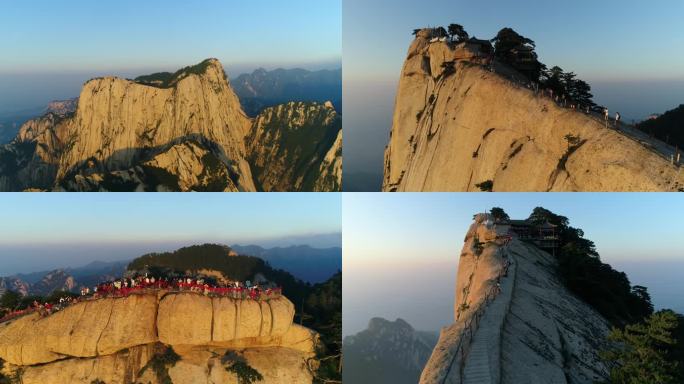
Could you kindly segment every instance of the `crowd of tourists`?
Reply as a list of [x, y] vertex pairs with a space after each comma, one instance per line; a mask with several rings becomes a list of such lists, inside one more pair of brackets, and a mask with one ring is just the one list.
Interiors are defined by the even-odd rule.
[[14, 319], [36, 311], [43, 317], [50, 315], [76, 303], [88, 300], [94, 300], [106, 297], [126, 297], [132, 294], [141, 293], [151, 290], [163, 290], [173, 292], [192, 292], [212, 297], [225, 297], [236, 299], [266, 300], [278, 297], [282, 294], [282, 289], [271, 284], [261, 284], [248, 281], [242, 282], [236, 281], [224, 283], [213, 283], [200, 277], [166, 278], [156, 278], [152, 276], [143, 275], [130, 278], [124, 278], [96, 285], [92, 288], [83, 286], [80, 291], [80, 296], [76, 297], [68, 295], [61, 297], [58, 302], [51, 303], [34, 301], [28, 308], [11, 311], [0, 319], [0, 323]]
[[81, 296], [89, 296], [98, 297], [109, 296], [120, 297], [150, 289], [167, 290], [181, 292], [195, 292], [210, 296], [224, 296], [236, 299], [247, 299], [262, 300], [279, 296], [282, 292], [281, 288], [272, 286], [255, 283], [248, 281], [244, 282], [234, 281], [235, 282], [213, 284], [203, 278], [195, 278], [189, 277], [168, 279], [145, 276], [139, 276], [134, 278], [126, 278], [99, 284], [92, 289], [85, 287], [81, 289]]

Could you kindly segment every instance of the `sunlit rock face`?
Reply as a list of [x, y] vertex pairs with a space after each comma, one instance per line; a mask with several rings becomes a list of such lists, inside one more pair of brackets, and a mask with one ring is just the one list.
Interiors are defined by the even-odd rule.
[[318, 335], [309, 329], [293, 324], [294, 306], [286, 297], [280, 297], [263, 301], [235, 299], [224, 297], [209, 297], [195, 293], [161, 293], [135, 294], [120, 298], [108, 298], [81, 302], [46, 317], [33, 314], [0, 324], [0, 356], [7, 364], [6, 370], [22, 369], [24, 383], [64, 382], [89, 384], [96, 379], [111, 383], [131, 383], [138, 379], [154, 383], [158, 380], [149, 370], [141, 371], [161, 346], [170, 346], [182, 358], [169, 372], [175, 383], [192, 383], [192, 376], [213, 383], [236, 382], [235, 374], [227, 371], [221, 360], [226, 353], [237, 353], [272, 383], [311, 382], [312, 378], [309, 368], [315, 359], [315, 350], [318, 344]]
[[[314, 103], [292, 102], [268, 108], [252, 120], [245, 114], [218, 60], [208, 59], [199, 64], [156, 78], [157, 74], [130, 80], [113, 77], [96, 78], [84, 83], [75, 111], [64, 114], [49, 113], [24, 124], [14, 142], [0, 147], [0, 191], [29, 190], [88, 191], [257, 191], [340, 190], [341, 181], [341, 120], [330, 103]], [[61, 111], [76, 105], [55, 106]]]
[[[684, 174], [665, 157], [586, 114], [567, 108], [562, 108], [515, 81], [521, 77], [505, 65], [496, 62], [494, 72], [479, 64], [470, 54], [443, 41], [432, 41], [427, 32], [419, 32], [410, 47], [399, 80], [390, 139], [385, 151], [383, 191], [479, 191], [483, 189], [498, 191], [675, 191], [684, 187]], [[571, 146], [568, 135], [577, 139]]]
[[[497, 235], [502, 235], [506, 228], [495, 225], [489, 215], [479, 214], [468, 230], [460, 257], [456, 284], [454, 323], [442, 329], [439, 340], [421, 375], [420, 384], [485, 382], [510, 384], [523, 383], [541, 384], [546, 383], [590, 384], [607, 380], [608, 370], [599, 356], [599, 351], [605, 348], [604, 341], [609, 329], [608, 321], [566, 289], [556, 273], [556, 262], [554, 257], [532, 245], [514, 238], [506, 245]], [[482, 243], [481, 249], [475, 243]]]

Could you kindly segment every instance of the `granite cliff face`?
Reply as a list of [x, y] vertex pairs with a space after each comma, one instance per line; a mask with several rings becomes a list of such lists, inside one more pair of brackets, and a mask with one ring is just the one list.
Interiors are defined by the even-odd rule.
[[[239, 353], [271, 383], [311, 382], [312, 378], [308, 368], [318, 342], [318, 334], [293, 323], [294, 310], [292, 302], [283, 297], [264, 301], [244, 300], [225, 298], [210, 298], [196, 293], [168, 293], [161, 292], [82, 302], [44, 318], [34, 313], [0, 325], [0, 357], [9, 364], [9, 370], [21, 369], [23, 383], [63, 382], [88, 384], [97, 379], [108, 383], [158, 382], [149, 370], [141, 372], [160, 346], [171, 346], [182, 359], [168, 370], [174, 383], [236, 383], [236, 378], [221, 365], [221, 357], [228, 352]], [[65, 379], [55, 381], [55, 377]]]
[[[208, 59], [197, 65], [184, 68], [173, 74], [163, 73], [140, 77], [134, 81], [111, 77], [93, 79], [84, 83], [75, 114], [59, 115], [50, 113], [43, 117], [27, 122], [13, 142], [0, 148], [0, 190], [135, 191], [236, 191], [312, 189], [316, 183], [322, 160], [333, 144], [337, 131], [327, 125], [329, 112], [314, 103], [292, 103], [272, 108], [278, 113], [257, 117], [254, 121], [245, 115], [238, 99], [229, 84], [222, 66], [216, 59]], [[297, 137], [292, 127], [299, 127], [303, 118], [308, 124], [319, 123], [316, 127], [307, 125], [310, 134], [318, 129], [323, 136]], [[253, 168], [262, 175], [289, 173], [289, 179], [275, 183], [267, 177], [254, 177]], [[277, 156], [297, 155], [298, 166], [294, 169]], [[257, 159], [266, 157], [274, 161], [256, 166], [248, 163], [248, 158]], [[269, 135], [262, 133], [267, 124]]]
[[253, 165], [255, 178], [264, 191], [285, 191], [294, 187], [295, 190], [339, 190], [341, 185], [341, 120], [330, 102], [322, 104], [315, 103], [291, 102], [277, 107], [266, 108], [256, 119], [252, 130], [247, 140], [249, 161]]
[[[567, 290], [555, 274], [555, 260], [551, 255], [514, 237], [506, 246], [497, 236], [508, 233], [506, 226], [492, 224], [491, 216], [479, 214], [468, 231], [460, 258], [456, 288], [455, 323], [442, 329], [439, 340], [421, 375], [420, 383], [523, 383], [540, 384], [545, 383], [590, 384], [607, 378], [608, 371], [598, 356], [609, 329], [607, 320]], [[477, 242], [483, 243], [480, 251]]]
[[669, 161], [674, 149], [644, 137], [630, 127], [622, 126], [620, 130], [606, 128], [602, 120], [569, 108], [562, 108], [549, 99], [519, 85], [520, 75], [510, 68], [495, 61], [491, 72], [466, 50], [429, 37], [428, 30], [421, 30], [411, 44], [399, 81], [390, 139], [385, 154], [383, 191], [479, 191], [477, 184], [491, 182], [492, 191], [676, 191], [684, 187], [684, 175]]

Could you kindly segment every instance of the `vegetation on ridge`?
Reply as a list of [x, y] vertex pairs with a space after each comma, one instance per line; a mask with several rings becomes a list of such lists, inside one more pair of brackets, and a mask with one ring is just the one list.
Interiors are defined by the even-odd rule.
[[[556, 226], [556, 234], [559, 239], [555, 254], [557, 261], [558, 274], [565, 286], [572, 292], [595, 309], [614, 325], [619, 326], [641, 321], [653, 313], [653, 307], [650, 296], [646, 288], [638, 285], [632, 286], [625, 273], [617, 271], [608, 264], [602, 262], [593, 242], [588, 239], [584, 238], [584, 233], [581, 229], [570, 226], [568, 218], [554, 213], [542, 207], [536, 207], [530, 215], [527, 220], [537, 224], [548, 222]], [[498, 208], [490, 213], [500, 216], [507, 215], [502, 209]]]
[[536, 207], [527, 219], [535, 223], [541, 223], [547, 221], [557, 226], [556, 232], [559, 237], [558, 249], [556, 253], [559, 274], [567, 288], [593, 307], [614, 325], [623, 325], [643, 320], [653, 312], [653, 306], [646, 288], [641, 286], [631, 286], [630, 282], [625, 273], [617, 271], [608, 264], [602, 262], [593, 242], [585, 238], [583, 230], [569, 226], [569, 218], [554, 213], [541, 207]]
[[633, 384], [642, 383], [665, 384], [674, 384], [684, 382], [684, 376], [682, 354], [684, 347], [682, 329], [684, 325], [683, 317], [670, 310], [664, 310], [653, 314], [642, 322], [628, 325], [624, 329], [613, 328], [607, 339], [612, 342], [611, 348], [601, 351], [601, 357], [608, 365], [610, 371], [608, 383], [613, 384]]
[[[195, 74], [200, 75], [204, 74], [214, 59], [210, 58], [205, 60], [198, 64], [182, 68], [174, 73], [166, 72], [161, 72], [140, 76], [135, 78], [134, 81], [141, 84], [162, 88], [169, 88], [174, 86], [179, 81], [191, 74]], [[224, 70], [224, 78], [228, 78], [227, 77]]]
[[[535, 51], [536, 45], [533, 40], [520, 34], [511, 28], [507, 27], [501, 29], [494, 38], [488, 40], [494, 44], [494, 57], [498, 62], [503, 63], [516, 70], [541, 89], [549, 90], [559, 97], [571, 103], [577, 104], [583, 108], [595, 106], [590, 85], [586, 82], [578, 78], [574, 72], [565, 72], [558, 66], [548, 67], [538, 60], [538, 56]], [[457, 44], [470, 40], [469, 35], [460, 24], [450, 24], [447, 30], [442, 27], [432, 28], [432, 36], [443, 38], [449, 37], [449, 44]], [[414, 29], [412, 34], [417, 35], [421, 29]], [[482, 42], [472, 38], [478, 44]]]
[[680, 148], [684, 148], [684, 131], [682, 128], [684, 125], [684, 103], [676, 108], [668, 111], [656, 118], [643, 121], [637, 124], [636, 127], [642, 131], [655, 137], [669, 144], [674, 145]]

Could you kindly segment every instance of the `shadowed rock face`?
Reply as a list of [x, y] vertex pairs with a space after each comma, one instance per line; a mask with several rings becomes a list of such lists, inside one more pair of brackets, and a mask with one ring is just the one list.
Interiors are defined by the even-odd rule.
[[[386, 148], [383, 191], [480, 191], [478, 184], [491, 180], [493, 191], [673, 191], [684, 187], [684, 175], [664, 157], [622, 133], [605, 127], [603, 122], [571, 109], [559, 107], [549, 99], [538, 96], [531, 90], [520, 86], [498, 74], [512, 71], [498, 63], [496, 74], [471, 61], [459, 60], [463, 53], [448, 46], [446, 42], [431, 42], [420, 32], [409, 48], [399, 83], [389, 144]], [[442, 64], [456, 60], [454, 71], [446, 71]], [[578, 138], [577, 144], [571, 147], [566, 139], [567, 134]]]
[[[0, 148], [0, 191], [33, 189], [80, 191], [154, 191], [158, 190], [199, 191], [312, 190], [316, 188], [340, 188], [330, 181], [342, 176], [329, 176], [342, 154], [333, 145], [341, 124], [331, 104], [303, 103], [290, 103], [270, 108], [254, 120], [246, 116], [217, 59], [209, 59], [195, 66], [185, 68], [160, 80], [153, 75], [134, 81], [111, 77], [93, 79], [84, 84], [75, 113], [64, 116], [52, 114], [27, 122], [13, 142]], [[275, 181], [273, 175], [288, 175], [284, 180]]]
[[[590, 384], [607, 378], [607, 370], [598, 355], [609, 329], [609, 323], [590, 307], [568, 291], [556, 275], [556, 261], [551, 255], [529, 244], [514, 238], [507, 246], [496, 240], [497, 233], [501, 234], [505, 229], [487, 222], [488, 215], [478, 215], [467, 233], [460, 259], [456, 286], [455, 323], [441, 330], [440, 338], [421, 376], [420, 383], [530, 383], [534, 384], [555, 383]], [[481, 252], [476, 251], [475, 239], [484, 244]]]
[[297, 190], [339, 190], [341, 185], [341, 120], [331, 103], [320, 104], [316, 103], [292, 102], [275, 107], [266, 108], [256, 119], [251, 133], [247, 139], [249, 155], [248, 159], [254, 168], [254, 174], [258, 184], [266, 191], [286, 191], [293, 188]]
[[[78, 303], [45, 318], [32, 314], [0, 325], [0, 357], [14, 368], [21, 367], [25, 372], [24, 383], [40, 382], [47, 377], [64, 377], [64, 382], [89, 384], [94, 378], [110, 383], [128, 383], [152, 357], [154, 346], [160, 343], [170, 346], [181, 356], [183, 363], [179, 366], [201, 371], [208, 377], [217, 373], [211, 373], [212, 359], [229, 351], [243, 351], [248, 361], [261, 361], [261, 367], [275, 378], [282, 370], [284, 377], [308, 377], [311, 382], [311, 375], [304, 364], [307, 359], [314, 357], [318, 336], [315, 332], [292, 323], [294, 312], [293, 304], [284, 297], [263, 301], [214, 298], [192, 293], [173, 293], [165, 295], [147, 294], [133, 295], [123, 298], [108, 298]], [[223, 377], [234, 375], [221, 368]], [[184, 370], [179, 368], [176, 375], [183, 378]], [[291, 361], [287, 367], [279, 364], [284, 360]], [[268, 365], [266, 355], [273, 361]], [[281, 379], [278, 383], [290, 383]]]

